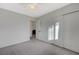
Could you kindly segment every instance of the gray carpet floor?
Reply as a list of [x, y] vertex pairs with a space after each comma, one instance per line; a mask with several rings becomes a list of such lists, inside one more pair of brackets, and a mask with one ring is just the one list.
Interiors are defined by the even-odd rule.
[[0, 48], [0, 55], [77, 55], [77, 53], [71, 51], [63, 48], [57, 47], [58, 46], [48, 44], [35, 39], [32, 39], [32, 40], [18, 44], [10, 46], [4, 48]]

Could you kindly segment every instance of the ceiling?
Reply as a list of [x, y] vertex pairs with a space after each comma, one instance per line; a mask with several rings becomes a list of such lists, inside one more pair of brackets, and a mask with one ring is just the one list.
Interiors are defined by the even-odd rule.
[[[39, 17], [44, 15], [50, 12], [65, 6], [71, 4], [69, 3], [34, 3], [36, 4], [32, 3], [0, 3], [0, 8], [6, 9], [12, 11], [26, 15], [32, 17]], [[30, 5], [31, 5], [31, 6], [30, 7]]]

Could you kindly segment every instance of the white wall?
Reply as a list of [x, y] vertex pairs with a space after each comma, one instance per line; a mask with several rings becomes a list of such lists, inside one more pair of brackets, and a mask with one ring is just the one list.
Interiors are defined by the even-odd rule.
[[[40, 18], [37, 22], [36, 26], [37, 32], [36, 31], [37, 35], [37, 38], [41, 40], [48, 41], [48, 28], [53, 22], [54, 24], [54, 20], [52, 18], [48, 18], [50, 19], [48, 20], [47, 16], [46, 18], [41, 18], [43, 19]], [[53, 20], [50, 20], [51, 19]]]
[[0, 48], [12, 45], [18, 43], [19, 43], [30, 40], [30, 21], [29, 20], [30, 18], [24, 15], [19, 14], [9, 11], [1, 9], [0, 10]]
[[[50, 13], [39, 18], [38, 19], [36, 28], [37, 28], [37, 33], [39, 33], [38, 30], [39, 32], [40, 30], [40, 34], [37, 34], [37, 38], [40, 40], [42, 40], [46, 42], [55, 44], [62, 47], [69, 49], [76, 52], [79, 52], [79, 12], [78, 9], [79, 11], [79, 4], [72, 4], [70, 5], [69, 5], [65, 7], [62, 8]], [[48, 27], [51, 25], [56, 24], [54, 23], [59, 22], [60, 23], [59, 36], [59, 40], [58, 40], [54, 41], [56, 40], [48, 41]], [[73, 12], [75, 11], [78, 11], [78, 12]]]

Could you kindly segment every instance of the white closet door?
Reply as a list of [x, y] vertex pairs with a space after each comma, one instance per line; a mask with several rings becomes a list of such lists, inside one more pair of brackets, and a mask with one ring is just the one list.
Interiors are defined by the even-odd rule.
[[64, 38], [64, 45], [65, 47], [74, 51], [79, 52], [79, 12], [75, 12], [64, 16], [64, 25], [63, 23], [64, 29], [64, 35], [65, 33]]

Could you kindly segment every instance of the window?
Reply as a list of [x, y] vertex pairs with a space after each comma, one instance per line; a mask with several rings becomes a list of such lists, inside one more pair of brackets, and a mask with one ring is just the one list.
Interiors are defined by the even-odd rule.
[[51, 32], [51, 36], [52, 34], [51, 40], [54, 40], [54, 25], [52, 25]]
[[48, 40], [51, 40], [52, 35], [51, 32], [51, 27], [49, 27], [48, 32]]
[[55, 23], [57, 24], [51, 26], [51, 27], [48, 28], [48, 40], [58, 40], [59, 28], [59, 22]]
[[54, 40], [54, 26], [50, 27], [49, 26], [48, 33], [48, 40]]
[[59, 28], [59, 23], [58, 21], [55, 25], [55, 40], [58, 40]]

